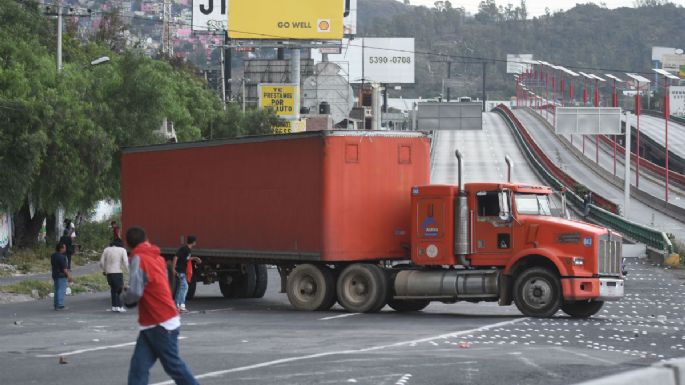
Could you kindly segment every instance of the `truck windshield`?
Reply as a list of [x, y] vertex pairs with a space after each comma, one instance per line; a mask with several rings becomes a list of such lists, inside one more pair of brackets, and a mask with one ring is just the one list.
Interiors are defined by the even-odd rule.
[[529, 215], [537, 215], [552, 216], [552, 211], [548, 195], [517, 193], [515, 195], [516, 209], [518, 214]]

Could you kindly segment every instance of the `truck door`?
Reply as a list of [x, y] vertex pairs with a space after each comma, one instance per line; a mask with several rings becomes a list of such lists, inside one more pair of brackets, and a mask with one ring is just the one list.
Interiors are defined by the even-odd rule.
[[508, 190], [495, 190], [493, 191], [480, 191], [476, 193], [476, 212], [474, 216], [474, 250], [476, 254], [498, 254], [505, 258], [507, 258], [513, 248], [512, 241], [512, 236], [511, 195]]

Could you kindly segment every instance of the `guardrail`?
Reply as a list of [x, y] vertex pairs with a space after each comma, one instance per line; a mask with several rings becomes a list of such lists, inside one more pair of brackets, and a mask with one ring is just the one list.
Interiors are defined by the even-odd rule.
[[[583, 199], [567, 186], [568, 181], [576, 183], [574, 179], [567, 175], [549, 160], [530, 137], [525, 128], [506, 105], [500, 105], [493, 110], [502, 116], [522, 149], [529, 162], [538, 173], [555, 190], [566, 190], [567, 202], [573, 205], [582, 211], [584, 207]], [[627, 238], [637, 242], [643, 243], [653, 250], [667, 257], [673, 251], [673, 247], [668, 237], [664, 232], [630, 221], [596, 205], [592, 204], [589, 208], [589, 218], [598, 223], [621, 233]], [[552, 169], [557, 170], [563, 178], [558, 178], [553, 174]]]
[[[654, 110], [641, 110], [642, 113], [652, 116], [662, 118], [664, 118], [664, 114], [662, 111]], [[670, 115], [668, 119], [677, 123], [685, 125], [685, 118], [680, 117], [672, 115]]]

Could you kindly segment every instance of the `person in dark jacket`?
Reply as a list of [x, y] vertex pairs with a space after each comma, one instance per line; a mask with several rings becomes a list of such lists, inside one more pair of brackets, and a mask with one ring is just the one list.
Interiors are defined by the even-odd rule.
[[73, 282], [68, 266], [67, 259], [65, 254], [67, 249], [66, 245], [62, 243], [58, 243], [55, 250], [57, 251], [51, 255], [52, 277], [54, 284], [54, 299], [53, 304], [55, 310], [65, 310], [64, 299], [66, 294], [67, 282]]

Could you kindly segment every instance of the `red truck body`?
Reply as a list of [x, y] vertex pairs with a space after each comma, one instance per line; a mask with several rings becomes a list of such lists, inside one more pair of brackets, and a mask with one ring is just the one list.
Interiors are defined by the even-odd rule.
[[429, 140], [423, 134], [326, 132], [281, 136], [272, 136], [192, 143], [151, 146], [125, 149], [122, 158], [122, 222], [125, 227], [143, 226], [151, 241], [170, 253], [183, 242], [184, 236], [191, 234], [198, 236], [196, 255], [261, 258], [269, 260], [340, 261], [407, 259], [410, 239], [411, 186], [429, 184]]

